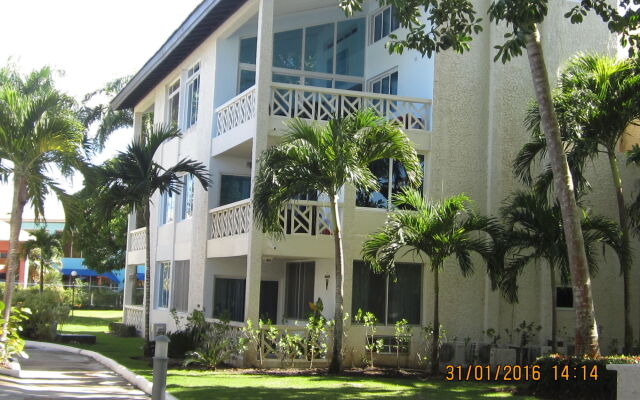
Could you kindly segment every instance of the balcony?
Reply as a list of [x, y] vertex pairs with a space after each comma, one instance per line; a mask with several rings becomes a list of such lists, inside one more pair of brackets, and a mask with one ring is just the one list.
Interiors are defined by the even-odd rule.
[[[285, 239], [280, 241], [266, 240], [264, 254], [282, 255], [296, 255], [303, 251], [310, 256], [322, 257], [327, 255], [325, 247], [329, 246], [328, 251], [331, 252], [333, 230], [330, 203], [315, 201], [291, 200], [281, 211], [279, 216]], [[209, 220], [210, 228], [207, 249], [208, 257], [227, 257], [246, 255], [250, 244], [248, 235], [253, 219], [250, 198], [211, 210]]]
[[[370, 108], [389, 120], [395, 122], [420, 143], [425, 141], [424, 133], [431, 130], [431, 116], [432, 104], [431, 100], [373, 93], [277, 83], [272, 83], [271, 90], [269, 112], [273, 118], [272, 127], [281, 128], [283, 120], [297, 117], [310, 120], [325, 121], [334, 116], [344, 117], [360, 109]], [[251, 140], [255, 134], [256, 126], [248, 122], [255, 120], [257, 111], [256, 104], [256, 88], [253, 86], [216, 109], [216, 136], [213, 142], [213, 155], [215, 156]]]
[[146, 258], [146, 228], [141, 228], [133, 231], [130, 231], [128, 235], [127, 248], [127, 265], [144, 265]]

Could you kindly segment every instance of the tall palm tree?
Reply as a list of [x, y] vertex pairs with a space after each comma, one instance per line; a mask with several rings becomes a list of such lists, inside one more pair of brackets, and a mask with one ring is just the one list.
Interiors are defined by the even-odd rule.
[[[507, 261], [500, 285], [508, 300], [512, 302], [518, 302], [518, 278], [530, 263], [540, 260], [546, 260], [550, 273], [552, 331], [552, 352], [557, 353], [556, 273], [559, 276], [562, 284], [569, 284], [570, 280], [569, 262], [561, 212], [558, 202], [549, 203], [547, 196], [533, 191], [519, 191], [514, 193], [501, 210], [501, 215], [507, 227], [505, 234], [508, 241]], [[596, 244], [605, 244], [611, 247], [619, 256], [622, 251], [621, 233], [616, 224], [603, 217], [595, 216], [583, 210], [581, 225], [585, 241], [585, 248], [591, 275], [597, 272]]]
[[[49, 168], [56, 167], [66, 176], [72, 175], [73, 168], [81, 163], [81, 154], [83, 139], [83, 126], [77, 120], [73, 110], [74, 103], [72, 99], [58, 91], [55, 87], [51, 70], [47, 67], [32, 72], [24, 77], [9, 67], [0, 69], [0, 179], [7, 181], [12, 175], [13, 183], [13, 194], [10, 224], [10, 233], [8, 263], [4, 303], [10, 305], [13, 294], [15, 275], [18, 265], [19, 250], [18, 237], [22, 222], [23, 211], [27, 202], [31, 202], [36, 218], [44, 215], [44, 199], [48, 193], [53, 192], [62, 200], [66, 215], [71, 215], [69, 197], [49, 175]], [[0, 341], [5, 343], [7, 328], [11, 307], [7, 306], [3, 312], [4, 322]]]
[[41, 228], [30, 233], [34, 238], [24, 243], [23, 248], [24, 253], [32, 260], [36, 262], [39, 268], [39, 278], [40, 294], [44, 289], [44, 280], [45, 270], [51, 270], [54, 266], [54, 264], [58, 264], [63, 254], [63, 250], [61, 240], [61, 234], [57, 232], [51, 233], [45, 228]]
[[341, 367], [343, 328], [343, 275], [344, 271], [343, 236], [338, 207], [339, 190], [348, 184], [365, 191], [378, 190], [379, 183], [369, 167], [374, 161], [391, 158], [402, 162], [407, 172], [407, 177], [412, 184], [417, 184], [422, 175], [421, 165], [411, 142], [398, 126], [383, 119], [370, 110], [363, 110], [343, 118], [332, 118], [325, 126], [318, 123], [307, 123], [299, 119], [288, 121], [288, 130], [283, 139], [282, 143], [267, 150], [261, 156], [253, 197], [254, 215], [259, 225], [267, 232], [282, 235], [283, 230], [279, 220], [280, 211], [287, 202], [301, 194], [314, 191], [326, 194], [330, 198], [335, 252], [335, 272], [336, 276], [333, 351], [329, 372], [338, 373]]
[[[629, 208], [630, 225], [632, 226], [636, 235], [640, 237], [640, 191], [636, 191], [635, 198]], [[631, 150], [627, 152], [627, 165], [633, 164], [638, 167], [640, 167], [640, 146], [636, 144], [632, 148]], [[637, 181], [638, 186], [640, 186], [640, 181]]]
[[464, 195], [457, 195], [438, 202], [426, 201], [420, 192], [414, 189], [406, 189], [394, 199], [394, 204], [397, 208], [390, 213], [384, 227], [369, 236], [363, 245], [363, 259], [369, 263], [374, 271], [394, 273], [396, 257], [400, 254], [413, 254], [415, 258], [428, 258], [433, 276], [434, 290], [433, 328], [431, 350], [431, 373], [436, 374], [439, 369], [438, 348], [440, 332], [439, 309], [439, 274], [448, 258], [452, 256], [456, 258], [459, 269], [463, 276], [473, 273], [472, 252], [480, 254], [487, 263], [487, 270], [495, 285], [502, 265], [496, 257], [494, 244], [501, 238], [501, 229], [493, 219], [475, 214], [469, 207], [469, 198]]
[[[559, 118], [575, 179], [579, 181], [580, 186], [589, 185], [583, 172], [586, 161], [597, 158], [601, 154], [605, 154], [608, 160], [618, 212], [618, 218], [625, 249], [629, 249], [629, 224], [616, 148], [629, 125], [635, 123], [640, 117], [640, 69], [636, 60], [618, 60], [612, 57], [594, 54], [580, 54], [571, 59], [560, 75], [558, 90], [553, 99]], [[628, 353], [633, 345], [633, 330], [631, 325], [630, 288], [630, 269], [632, 265], [631, 252], [624, 251], [620, 256], [620, 270], [623, 277], [624, 321], [625, 329], [624, 348]], [[538, 153], [531, 146], [526, 157], [522, 157], [523, 153], [519, 155], [517, 162], [520, 166], [520, 172], [526, 174], [532, 159], [545, 156], [542, 152]], [[540, 117], [535, 111], [529, 115], [530, 124], [535, 129], [539, 129]], [[545, 143], [543, 139], [537, 143]]]
[[153, 195], [157, 192], [161, 194], [170, 193], [178, 194], [181, 190], [182, 184], [182, 174], [189, 174], [196, 177], [205, 190], [209, 188], [210, 181], [207, 169], [205, 165], [190, 159], [182, 159], [172, 166], [164, 167], [154, 161], [154, 157], [162, 144], [172, 139], [181, 137], [179, 130], [173, 126], [163, 125], [156, 125], [140, 140], [135, 140], [127, 146], [126, 151], [118, 153], [114, 159], [108, 161], [98, 170], [88, 171], [89, 180], [93, 180], [93, 185], [99, 192], [97, 196], [99, 208], [108, 220], [110, 210], [126, 208], [130, 211], [140, 210], [145, 228], [146, 254], [144, 299], [144, 336], [146, 344], [145, 349], [148, 350], [149, 336], [151, 257], [150, 254], [150, 236], [149, 227], [151, 200]]

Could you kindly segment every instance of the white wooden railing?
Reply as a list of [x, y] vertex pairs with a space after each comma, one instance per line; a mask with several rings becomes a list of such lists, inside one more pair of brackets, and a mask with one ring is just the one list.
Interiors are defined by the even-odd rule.
[[[285, 235], [312, 236], [318, 237], [333, 234], [331, 210], [329, 203], [314, 201], [292, 200], [281, 210], [279, 218]], [[215, 239], [248, 233], [252, 220], [251, 201], [247, 199], [220, 207], [214, 209], [209, 212], [210, 230], [209, 239]]]
[[141, 228], [136, 230], [129, 232], [128, 236], [128, 240], [127, 251], [131, 252], [132, 251], [146, 250], [146, 228]]
[[144, 317], [143, 319], [144, 308], [141, 306], [125, 305], [123, 309], [123, 323], [126, 325], [130, 325], [135, 326], [136, 330], [143, 332], [143, 325]]
[[280, 219], [283, 230], [286, 235], [296, 235], [313, 236], [332, 235], [333, 231], [332, 225], [331, 206], [329, 203], [325, 203], [314, 201], [293, 200], [281, 210]]
[[253, 86], [216, 109], [217, 121], [217, 136], [224, 134], [250, 120], [256, 117], [256, 88]]
[[251, 221], [251, 204], [249, 199], [233, 203], [214, 209], [210, 211], [210, 235], [209, 239], [214, 239], [243, 234], [248, 233]]
[[324, 88], [277, 83], [273, 83], [272, 88], [270, 110], [271, 115], [283, 116], [291, 118], [296, 117], [315, 120], [327, 120], [335, 116], [343, 117], [350, 114], [359, 109], [371, 108], [382, 116], [400, 124], [403, 128], [428, 131], [431, 129], [431, 100], [398, 96]]

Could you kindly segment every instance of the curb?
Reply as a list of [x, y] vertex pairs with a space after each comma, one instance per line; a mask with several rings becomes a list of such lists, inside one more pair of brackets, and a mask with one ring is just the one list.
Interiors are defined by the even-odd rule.
[[[31, 341], [26, 341], [25, 347], [43, 350], [54, 350], [67, 352], [86, 356], [94, 359], [119, 375], [127, 381], [141, 390], [150, 396], [152, 392], [152, 383], [147, 380], [143, 377], [135, 374], [125, 367], [113, 360], [99, 353], [92, 351], [54, 343]], [[165, 400], [177, 400], [176, 397], [165, 391]]]

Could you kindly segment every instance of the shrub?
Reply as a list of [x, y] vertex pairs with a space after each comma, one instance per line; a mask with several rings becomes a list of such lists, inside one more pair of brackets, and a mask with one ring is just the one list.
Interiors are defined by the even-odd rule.
[[640, 357], [613, 356], [594, 359], [575, 357], [568, 357], [556, 355], [552, 355], [538, 358], [534, 364], [540, 367], [540, 380], [530, 382], [530, 391], [538, 397], [557, 399], [616, 399], [616, 372], [605, 369], [607, 364], [635, 364], [640, 363]]
[[373, 313], [369, 312], [364, 312], [359, 308], [355, 317], [355, 321], [363, 324], [365, 328], [365, 350], [369, 351], [370, 357], [368, 361], [373, 369], [374, 365], [374, 352], [376, 353], [380, 352], [383, 346], [383, 340], [381, 339], [376, 340], [375, 338], [377, 318]]
[[109, 329], [110, 333], [116, 336], [121, 337], [132, 337], [138, 335], [135, 326], [130, 325], [126, 325], [122, 323], [116, 322], [109, 322]]
[[281, 336], [277, 344], [277, 349], [280, 355], [281, 359], [282, 366], [284, 367], [284, 361], [288, 359], [290, 362], [290, 367], [294, 367], [294, 360], [299, 357], [303, 356], [303, 338], [295, 334], [290, 334], [285, 330]]
[[23, 335], [28, 338], [46, 340], [52, 340], [56, 334], [58, 324], [64, 323], [69, 315], [70, 308], [65, 302], [65, 295], [64, 290], [57, 288], [45, 288], [41, 294], [38, 287], [33, 287], [26, 289], [16, 290], [14, 297], [14, 305], [18, 307], [25, 307], [31, 309], [31, 317], [23, 323]]
[[207, 334], [210, 324], [206, 322], [204, 312], [195, 308], [187, 318], [187, 323], [185, 329], [180, 329], [181, 323], [176, 313], [172, 312], [178, 330], [167, 334], [170, 340], [168, 355], [171, 358], [180, 359], [184, 358], [187, 353], [192, 352], [201, 347]]
[[[30, 313], [30, 309], [24, 309], [12, 307], [7, 330], [7, 338], [5, 343], [0, 342], [0, 365], [6, 365], [8, 360], [15, 355], [25, 358], [28, 356], [24, 352], [25, 341], [20, 337], [19, 333], [22, 329], [21, 323], [23, 323], [28, 317]], [[0, 335], [3, 333], [2, 328], [5, 320], [0, 316]], [[0, 301], [0, 315], [3, 313], [5, 306], [4, 302]]]
[[245, 350], [246, 339], [240, 335], [234, 335], [228, 321], [219, 323], [210, 324], [203, 339], [201, 344], [196, 351], [187, 352], [187, 358], [184, 362], [184, 366], [188, 366], [191, 364], [197, 364], [208, 369], [215, 369], [222, 363], [230, 361], [231, 357]]

